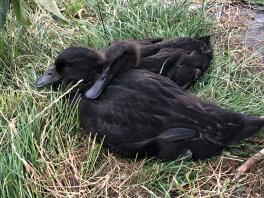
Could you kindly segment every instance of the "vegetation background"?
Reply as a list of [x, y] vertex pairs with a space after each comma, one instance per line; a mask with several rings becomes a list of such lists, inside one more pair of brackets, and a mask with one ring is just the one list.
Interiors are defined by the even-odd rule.
[[[255, 197], [264, 197], [264, 175], [263, 162], [249, 173], [237, 178], [235, 170], [248, 157], [264, 146], [264, 136], [263, 132], [224, 151], [222, 155], [205, 161], [194, 162], [177, 160], [170, 162], [160, 162], [149, 159], [141, 160], [123, 159], [105, 150], [79, 128], [76, 104], [69, 104], [61, 100], [62, 93], [53, 92], [50, 88], [38, 91], [34, 86], [35, 80], [48, 66], [62, 49], [75, 45], [100, 49], [107, 46], [111, 41], [124, 38], [175, 37], [184, 36], [193, 37], [211, 34], [215, 52], [215, 58], [209, 70], [201, 80], [191, 87], [190, 91], [203, 98], [208, 99], [228, 109], [254, 115], [264, 115], [264, 74], [263, 65], [257, 52], [244, 45], [238, 38], [249, 26], [242, 22], [255, 15], [250, 10], [244, 15], [240, 15], [241, 6], [224, 0], [202, 2], [198, 8], [190, 9], [191, 1], [129, 0], [73, 0], [57, 1], [59, 8], [67, 20], [67, 23], [58, 23], [52, 19], [50, 14], [33, 0], [21, 0], [21, 5], [31, 25], [25, 27], [16, 19], [14, 5], [9, 10], [5, 27], [0, 32], [0, 180], [0, 197], [8, 198], [21, 197]], [[85, 10], [76, 15], [81, 9]]]

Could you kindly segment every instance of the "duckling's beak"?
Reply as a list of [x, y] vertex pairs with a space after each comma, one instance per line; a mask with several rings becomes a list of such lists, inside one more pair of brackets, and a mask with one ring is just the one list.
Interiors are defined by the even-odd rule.
[[57, 82], [62, 79], [61, 75], [56, 71], [54, 66], [51, 67], [51, 68], [47, 70], [44, 74], [37, 79], [36, 84], [35, 82], [36, 87], [43, 87], [47, 85], [53, 84], [53, 83]]

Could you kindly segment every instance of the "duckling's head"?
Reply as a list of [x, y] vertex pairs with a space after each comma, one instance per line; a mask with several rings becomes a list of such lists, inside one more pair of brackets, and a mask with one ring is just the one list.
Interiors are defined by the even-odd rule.
[[91, 82], [95, 81], [97, 79], [98, 75], [102, 73], [104, 65], [105, 65], [106, 61], [103, 55], [99, 53], [92, 49], [80, 47], [71, 47], [62, 51], [55, 60], [54, 64], [36, 81], [36, 87], [42, 87], [51, 84], [57, 83], [59, 81], [65, 81], [69, 82], [72, 81], [77, 81], [83, 79], [84, 81]]

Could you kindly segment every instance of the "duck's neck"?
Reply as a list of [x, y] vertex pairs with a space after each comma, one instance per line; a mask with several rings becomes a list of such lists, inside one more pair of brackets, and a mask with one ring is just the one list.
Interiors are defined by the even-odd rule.
[[113, 52], [114, 56], [108, 59], [108, 65], [104, 70], [100, 76], [95, 82], [91, 88], [86, 92], [85, 96], [90, 99], [94, 99], [98, 98], [104, 89], [111, 81], [114, 78], [119, 74], [120, 74], [132, 68], [136, 67], [139, 61], [139, 51], [138, 47], [135, 43], [129, 42], [117, 42], [112, 49], [116, 51]]
[[113, 54], [107, 61], [110, 68], [110, 73], [112, 74], [112, 78], [113, 77], [117, 74], [133, 68], [136, 68], [139, 62], [140, 55], [139, 46], [134, 42], [125, 41], [125, 42], [120, 41], [115, 43], [112, 48]]

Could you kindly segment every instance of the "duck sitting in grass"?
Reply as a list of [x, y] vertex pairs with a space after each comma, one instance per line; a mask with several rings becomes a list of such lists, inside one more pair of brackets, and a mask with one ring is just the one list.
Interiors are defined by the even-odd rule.
[[[193, 82], [200, 78], [202, 75], [208, 68], [213, 57], [213, 50], [210, 41], [210, 36], [204, 36], [206, 37], [191, 38], [185, 37], [181, 38], [177, 38], [166, 40], [161, 38], [159, 39], [151, 39], [135, 40], [131, 39], [127, 40], [124, 40], [124, 42], [129, 41], [135, 42], [139, 44], [140, 52], [140, 59], [137, 68], [147, 70], [167, 77], [173, 81], [184, 89]], [[103, 50], [106, 58], [111, 59], [115, 53], [119, 53], [115, 48], [115, 43], [121, 41], [116, 41], [109, 47]]]
[[50, 84], [59, 79], [66, 80], [77, 80], [84, 79], [88, 84], [87, 89], [83, 95], [79, 105], [80, 121], [81, 126], [85, 132], [90, 133], [100, 139], [104, 139], [104, 145], [112, 151], [121, 155], [130, 157], [141, 156], [152, 156], [166, 160], [173, 160], [179, 157], [190, 157], [194, 160], [205, 159], [220, 154], [223, 149], [231, 144], [234, 144], [258, 132], [264, 125], [264, 119], [252, 116], [248, 116], [240, 113], [230, 112], [214, 104], [200, 100], [184, 90], [175, 83], [167, 78], [145, 70], [139, 70], [135, 68], [140, 63], [140, 49], [137, 43], [128, 41], [121, 41], [113, 44], [111, 48], [117, 52], [108, 63], [107, 67], [103, 67], [104, 63], [100, 61], [96, 63], [89, 60], [101, 60], [100, 54], [94, 51], [81, 48], [70, 52], [68, 48], [60, 54], [55, 61], [53, 71], [45, 74], [38, 79], [36, 83], [39, 87]]
[[[161, 38], [155, 39], [134, 40], [130, 39], [121, 41], [121, 42], [133, 42], [137, 43], [140, 49], [139, 54], [140, 58], [136, 68], [140, 69], [144, 69], [167, 77], [173, 81], [184, 89], [193, 82], [200, 78], [203, 73], [207, 70], [213, 57], [213, 52], [210, 40], [210, 36], [204, 36], [206, 37], [192, 38], [177, 38], [166, 40]], [[120, 41], [116, 41], [107, 48], [103, 49], [97, 53], [94, 57], [90, 57], [90, 61], [86, 58], [89, 51], [93, 51], [93, 49], [71, 47], [65, 50], [65, 54], [73, 54], [79, 53], [80, 57], [85, 59], [88, 67], [93, 64], [98, 66], [98, 73], [102, 72], [105, 67], [112, 61], [112, 57], [120, 53], [114, 46], [120, 42]], [[55, 90], [61, 83], [59, 80], [53, 83]], [[46, 73], [52, 72], [54, 68], [52, 68]]]

